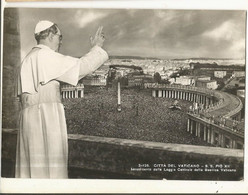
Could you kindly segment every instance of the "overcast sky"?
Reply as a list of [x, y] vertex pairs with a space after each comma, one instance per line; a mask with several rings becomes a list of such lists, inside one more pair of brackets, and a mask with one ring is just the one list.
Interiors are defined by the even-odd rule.
[[49, 20], [57, 23], [63, 34], [63, 45], [61, 49], [61, 53], [73, 56], [80, 56], [86, 53], [90, 49], [89, 37], [94, 34], [98, 27], [102, 24], [106, 39], [104, 47], [110, 55], [131, 56], [156, 57], [164, 59], [179, 58], [207, 57], [214, 58], [245, 58], [245, 37], [246, 11], [224, 11], [180, 10], [164, 10], [120, 9], [84, 9], [24, 8], [20, 8], [20, 27], [21, 35], [22, 57], [36, 44], [33, 34], [36, 23], [40, 20]]

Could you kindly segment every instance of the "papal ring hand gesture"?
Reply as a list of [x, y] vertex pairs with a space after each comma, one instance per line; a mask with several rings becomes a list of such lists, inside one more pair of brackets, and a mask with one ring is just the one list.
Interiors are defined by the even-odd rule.
[[100, 26], [97, 31], [94, 37], [91, 36], [90, 39], [92, 47], [94, 46], [98, 46], [102, 47], [103, 45], [103, 43], [105, 39], [102, 29], [103, 29], [103, 26]]

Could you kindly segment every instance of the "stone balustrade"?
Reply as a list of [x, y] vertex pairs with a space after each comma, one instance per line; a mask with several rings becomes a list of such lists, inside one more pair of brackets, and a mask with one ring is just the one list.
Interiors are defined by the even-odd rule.
[[[125, 179], [130, 178], [135, 179], [158, 179], [189, 180], [242, 180], [244, 168], [243, 150], [201, 146], [180, 144], [163, 143], [123, 139], [92, 136], [69, 134], [69, 174], [70, 178], [84, 178]], [[14, 177], [16, 135], [17, 130], [3, 129], [2, 158], [2, 177]], [[228, 170], [223, 167], [228, 165]]]

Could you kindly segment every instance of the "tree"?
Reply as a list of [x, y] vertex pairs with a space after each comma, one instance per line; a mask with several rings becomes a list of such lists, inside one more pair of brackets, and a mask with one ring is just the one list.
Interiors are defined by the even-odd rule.
[[157, 83], [161, 83], [161, 77], [159, 73], [157, 71], [154, 75], [154, 82]]

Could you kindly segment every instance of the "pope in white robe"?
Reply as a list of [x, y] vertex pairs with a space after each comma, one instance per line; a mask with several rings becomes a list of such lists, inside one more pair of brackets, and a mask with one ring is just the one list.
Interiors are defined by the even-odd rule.
[[16, 178], [68, 178], [68, 146], [67, 131], [64, 108], [61, 102], [60, 85], [60, 81], [73, 85], [77, 85], [78, 80], [91, 73], [101, 66], [108, 58], [108, 54], [101, 47], [104, 41], [104, 37], [102, 33], [102, 27], [99, 28], [95, 36], [91, 41], [93, 47], [86, 55], [80, 58], [74, 58], [69, 56], [65, 56], [57, 52], [61, 44], [62, 36], [60, 31], [56, 24], [49, 21], [41, 21], [36, 25], [35, 34], [38, 45], [34, 47], [22, 62], [19, 74], [18, 93], [20, 97], [22, 107], [20, 121], [20, 128], [18, 134], [16, 160]]

